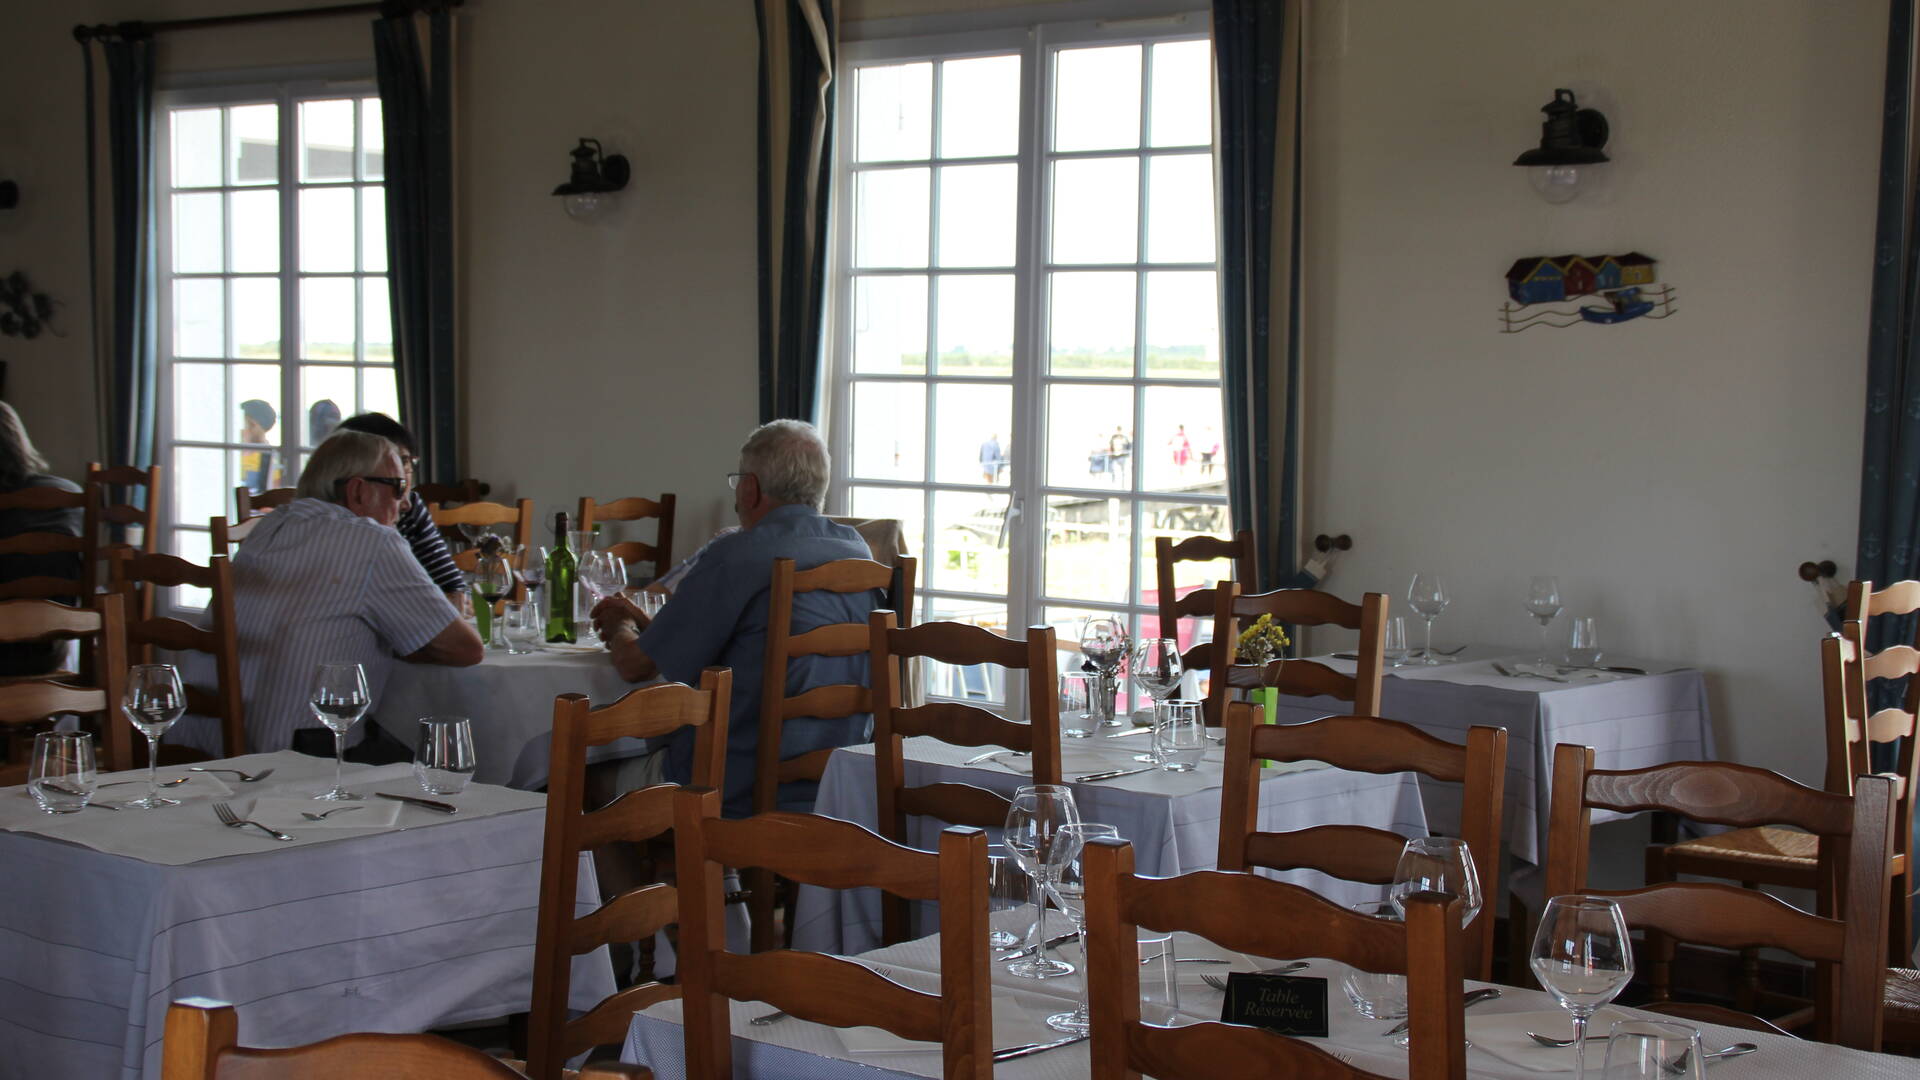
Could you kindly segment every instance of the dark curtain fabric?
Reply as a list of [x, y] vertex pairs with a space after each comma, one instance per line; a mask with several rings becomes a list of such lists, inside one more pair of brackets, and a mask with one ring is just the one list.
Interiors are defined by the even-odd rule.
[[384, 130], [386, 219], [396, 371], [402, 422], [413, 431], [423, 463], [422, 476], [441, 483], [455, 483], [459, 474], [457, 421], [453, 158], [454, 100], [451, 16], [443, 9], [419, 15], [408, 13], [412, 5], [398, 5], [372, 24]]
[[780, 418], [815, 420], [818, 414], [826, 279], [826, 250], [832, 138], [836, 108], [834, 79], [838, 34], [833, 0], [755, 0], [760, 37], [758, 137], [758, 263], [760, 420]]
[[[117, 37], [81, 41], [84, 55], [90, 256], [99, 258], [97, 118], [95, 48], [106, 75], [107, 176], [112, 258], [110, 310], [105, 352], [98, 362], [105, 434], [103, 441], [110, 463], [147, 467], [154, 461], [158, 407], [158, 363], [155, 348], [151, 298], [154, 264], [153, 226], [151, 213], [154, 56], [152, 37], [128, 30]], [[97, 272], [93, 277], [95, 333], [100, 334]], [[132, 491], [128, 496], [139, 503], [145, 491]]]
[[1298, 573], [1294, 536], [1297, 531], [1299, 336], [1297, 91], [1298, 65], [1292, 61], [1297, 0], [1213, 0], [1212, 13], [1218, 96], [1218, 141], [1223, 389], [1230, 505], [1235, 530], [1251, 530], [1256, 541], [1258, 588], [1312, 584]]

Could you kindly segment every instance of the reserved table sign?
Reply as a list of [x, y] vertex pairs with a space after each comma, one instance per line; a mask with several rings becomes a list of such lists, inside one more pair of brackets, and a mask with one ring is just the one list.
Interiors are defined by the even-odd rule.
[[1221, 1022], [1261, 1027], [1282, 1035], [1300, 1037], [1328, 1037], [1329, 1031], [1328, 979], [1323, 978], [1231, 972], [1227, 984]]

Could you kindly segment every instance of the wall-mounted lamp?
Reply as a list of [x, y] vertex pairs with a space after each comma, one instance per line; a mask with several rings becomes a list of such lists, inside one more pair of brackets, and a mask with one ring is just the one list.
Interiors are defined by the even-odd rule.
[[1550, 203], [1564, 203], [1576, 197], [1596, 166], [1610, 161], [1603, 149], [1610, 135], [1607, 120], [1598, 110], [1578, 107], [1572, 90], [1556, 88], [1554, 100], [1541, 108], [1545, 114], [1540, 145], [1521, 154], [1512, 164], [1529, 168], [1529, 179], [1537, 192]]
[[552, 195], [564, 197], [566, 213], [577, 220], [587, 220], [597, 216], [610, 204], [612, 197], [626, 186], [630, 178], [630, 167], [627, 157], [617, 154], [602, 155], [601, 143], [594, 139], [582, 138], [572, 152], [571, 180], [553, 189]]
[[10, 180], [0, 180], [0, 210], [6, 210], [16, 208], [19, 202], [19, 191], [17, 182]]

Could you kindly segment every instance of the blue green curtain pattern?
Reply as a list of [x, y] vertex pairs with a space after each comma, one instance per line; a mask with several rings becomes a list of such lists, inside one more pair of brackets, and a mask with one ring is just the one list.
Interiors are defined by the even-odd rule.
[[413, 431], [422, 460], [422, 475], [440, 483], [454, 483], [459, 475], [457, 427], [453, 159], [454, 96], [451, 16], [441, 5], [414, 15], [415, 4], [392, 4], [372, 26], [385, 141], [385, 187], [390, 297], [401, 421]]
[[817, 419], [822, 365], [822, 331], [826, 290], [826, 252], [832, 137], [835, 120], [837, 25], [833, 0], [755, 0], [760, 40], [758, 138], [758, 267], [760, 419]]

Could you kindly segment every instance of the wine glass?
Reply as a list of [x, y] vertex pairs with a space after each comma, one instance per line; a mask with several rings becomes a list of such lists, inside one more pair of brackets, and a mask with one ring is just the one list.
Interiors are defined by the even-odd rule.
[[1449, 604], [1450, 598], [1441, 579], [1436, 575], [1417, 572], [1411, 583], [1407, 598], [1410, 607], [1426, 621], [1425, 643], [1420, 662], [1427, 665], [1436, 665], [1440, 662], [1432, 650], [1432, 632], [1433, 622]]
[[[1164, 638], [1141, 639], [1137, 644], [1132, 659], [1134, 677], [1150, 697], [1152, 705], [1152, 726], [1158, 727], [1165, 722], [1165, 702], [1179, 687], [1184, 677], [1184, 670], [1177, 640]], [[1133, 755], [1135, 760], [1159, 762], [1151, 753]]]
[[1405, 897], [1424, 891], [1450, 895], [1459, 898], [1463, 927], [1470, 924], [1482, 907], [1482, 894], [1478, 875], [1469, 846], [1464, 840], [1447, 837], [1432, 836], [1411, 839], [1406, 842], [1390, 887], [1389, 900], [1403, 919]]
[[1536, 575], [1531, 578], [1525, 603], [1526, 610], [1539, 624], [1540, 630], [1541, 650], [1537, 662], [1543, 665], [1553, 663], [1549, 654], [1548, 628], [1562, 609], [1562, 600], [1557, 578], [1550, 575]]
[[[1075, 931], [1085, 940], [1085, 876], [1082, 856], [1087, 842], [1103, 838], [1119, 838], [1116, 826], [1098, 823], [1080, 823], [1066, 825], [1061, 832], [1074, 849], [1075, 855], [1061, 866], [1049, 886], [1052, 899], [1072, 919]], [[1084, 971], [1079, 998], [1075, 1009], [1047, 1016], [1046, 1023], [1053, 1029], [1071, 1034], [1086, 1034], [1089, 1024], [1087, 984]]]
[[1530, 952], [1530, 967], [1541, 985], [1571, 1014], [1576, 1059], [1575, 1080], [1584, 1076], [1584, 1051], [1588, 1021], [1597, 1009], [1612, 1000], [1628, 983], [1634, 971], [1631, 943], [1621, 909], [1611, 899], [1566, 894], [1548, 900]]
[[506, 648], [501, 620], [491, 617], [501, 599], [512, 594], [515, 583], [514, 573], [505, 555], [483, 556], [477, 563], [472, 585], [486, 605], [489, 630], [487, 645], [494, 648]]
[[343, 788], [341, 780], [345, 735], [370, 708], [370, 695], [362, 666], [357, 663], [323, 663], [317, 665], [309, 701], [315, 715], [334, 735], [336, 755], [336, 777], [332, 789], [313, 797], [318, 800], [335, 801], [359, 801], [362, 797]]
[[1033, 956], [1010, 963], [1007, 970], [1015, 976], [1040, 979], [1053, 978], [1072, 973], [1074, 966], [1052, 959], [1048, 954], [1045, 912], [1048, 890], [1057, 871], [1077, 853], [1065, 826], [1080, 822], [1072, 791], [1065, 785], [1044, 784], [1023, 786], [1016, 790], [1003, 832], [1003, 845], [1033, 881], [1032, 896], [1035, 915], [1035, 942]]
[[1123, 726], [1114, 716], [1114, 696], [1117, 691], [1117, 676], [1129, 653], [1129, 638], [1123, 622], [1117, 618], [1102, 616], [1090, 616], [1084, 621], [1081, 632], [1081, 647], [1087, 661], [1101, 677], [1102, 686], [1096, 705], [1101, 727]]
[[149, 755], [148, 793], [143, 797], [129, 802], [125, 806], [151, 810], [168, 805], [177, 805], [179, 800], [160, 797], [157, 775], [158, 740], [184, 714], [186, 707], [184, 692], [176, 667], [170, 664], [143, 664], [130, 667], [123, 702], [123, 711], [131, 722], [147, 739]]

